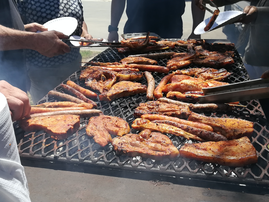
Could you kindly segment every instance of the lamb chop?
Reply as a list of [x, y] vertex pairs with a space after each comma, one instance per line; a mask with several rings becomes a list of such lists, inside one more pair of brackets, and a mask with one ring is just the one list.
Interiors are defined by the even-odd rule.
[[120, 81], [112, 86], [110, 90], [99, 95], [100, 100], [103, 101], [111, 101], [121, 97], [125, 97], [136, 94], [141, 93], [146, 93], [147, 91], [147, 86], [140, 83], [128, 81]]
[[186, 144], [179, 149], [180, 156], [184, 157], [198, 160], [211, 163], [216, 163], [221, 165], [232, 166], [236, 166], [240, 167], [254, 163], [256, 163], [258, 159], [255, 149], [251, 143], [248, 137], [241, 137], [243, 138], [227, 141], [211, 142], [207, 142], [191, 144]]
[[187, 139], [191, 139], [201, 141], [203, 141], [203, 139], [197, 136], [183, 130], [177, 127], [171, 125], [160, 123], [156, 123], [152, 122], [149, 120], [141, 118], [138, 118], [134, 120], [132, 124], [132, 128], [140, 130], [148, 129], [152, 131], [158, 131], [162, 133], [167, 133], [183, 137]]
[[43, 130], [50, 134], [50, 137], [56, 140], [60, 140], [65, 139], [70, 135], [77, 131], [79, 129], [80, 125], [80, 116], [78, 115], [56, 115], [52, 116], [45, 116], [26, 119], [22, 119], [19, 123], [20, 126], [23, 130], [28, 131]]
[[86, 128], [86, 132], [88, 136], [93, 137], [96, 143], [97, 143], [103, 147], [105, 146], [110, 142], [112, 142], [112, 138], [111, 135], [123, 136], [123, 135], [128, 133], [130, 132], [130, 128], [127, 122], [121, 118], [117, 117], [102, 115], [98, 116], [89, 118], [89, 122]]
[[186, 75], [191, 76], [202, 79], [203, 80], [217, 80], [219, 81], [224, 79], [231, 75], [231, 73], [227, 71], [228, 70], [221, 68], [223, 69], [206, 68], [202, 67], [204, 68], [191, 68], [183, 70], [178, 70], [174, 73], [176, 74], [175, 76], [179, 74], [180, 75]]
[[190, 114], [191, 113], [190, 109], [186, 106], [179, 106], [175, 104], [166, 103], [158, 101], [149, 101], [145, 103], [140, 103], [138, 107], [136, 108], [134, 112], [134, 116], [139, 117], [144, 114], [158, 114], [163, 115], [176, 117], [183, 118], [187, 118]]
[[171, 140], [165, 135], [161, 133], [157, 132], [152, 132], [149, 130], [144, 130], [137, 134], [128, 134], [121, 137], [117, 137], [113, 138], [112, 143], [114, 150], [118, 153], [125, 153], [131, 156], [135, 156], [139, 155], [146, 158], [158, 159], [158, 160], [166, 157], [173, 158], [177, 157], [179, 153], [178, 149], [174, 146]]
[[245, 120], [234, 118], [227, 118], [209, 117], [192, 112], [189, 117], [188, 120], [192, 121], [206, 124], [212, 126], [212, 127], [214, 131], [223, 135], [229, 139], [236, 139], [245, 136], [251, 136], [254, 130], [253, 126], [254, 126], [253, 122], [252, 122]]

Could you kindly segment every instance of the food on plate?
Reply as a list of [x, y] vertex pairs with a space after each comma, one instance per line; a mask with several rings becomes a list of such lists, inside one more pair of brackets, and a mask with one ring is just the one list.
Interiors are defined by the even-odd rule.
[[115, 72], [103, 70], [97, 69], [93, 69], [93, 71], [89, 74], [85, 80], [85, 85], [91, 88], [91, 89], [99, 91], [101, 93], [108, 91], [112, 86], [116, 83], [117, 77]]
[[68, 136], [73, 134], [74, 133], [79, 129], [80, 125], [80, 116], [78, 115], [56, 115], [52, 116], [47, 116], [37, 117], [26, 119], [22, 119], [19, 123], [20, 126], [23, 130], [28, 131], [43, 130], [49, 134], [50, 134], [51, 138], [58, 140], [66, 139]]
[[173, 145], [172, 141], [165, 135], [159, 132], [152, 132], [149, 130], [144, 130], [137, 134], [128, 134], [121, 137], [117, 137], [113, 138], [112, 143], [114, 150], [118, 153], [128, 154], [130, 156], [136, 156], [138, 155], [147, 158], [158, 159], [162, 159], [166, 157], [170, 158], [174, 158], [178, 156], [179, 152], [177, 148]]
[[117, 80], [118, 81], [136, 81], [140, 80], [143, 76], [143, 72], [139, 71], [134, 71], [126, 69], [127, 70], [124, 70], [116, 72]]
[[145, 76], [147, 80], [148, 85], [147, 88], [147, 98], [148, 100], [152, 100], [154, 99], [153, 92], [155, 88], [155, 80], [151, 73], [147, 71], [145, 71]]
[[165, 85], [169, 82], [171, 78], [174, 74], [175, 73], [170, 73], [172, 74], [169, 74], [163, 77], [156, 88], [155, 89], [153, 93], [155, 98], [158, 98], [156, 99], [163, 97], [163, 93], [162, 92]]
[[166, 103], [158, 101], [149, 101], [145, 103], [140, 103], [138, 107], [135, 109], [134, 114], [135, 117], [140, 117], [144, 114], [158, 114], [163, 115], [176, 117], [181, 118], [187, 118], [190, 114], [191, 113], [190, 109], [186, 106], [180, 106], [173, 104]]
[[111, 101], [121, 97], [126, 97], [140, 93], [146, 93], [147, 89], [147, 86], [137, 82], [127, 81], [120, 81], [112, 86], [109, 91], [103, 93], [99, 95], [100, 100], [103, 101]]
[[176, 122], [175, 122], [168, 120], [156, 120], [151, 122], [159, 124], [165, 124], [169, 125], [174, 126], [199, 137], [206, 141], [224, 141], [228, 139], [224, 136], [220, 134], [214, 132], [201, 129], [200, 129], [183, 124]]
[[220, 12], [220, 10], [216, 9], [213, 14], [206, 26], [205, 25], [204, 31], [208, 31], [213, 25], [217, 18]]
[[70, 86], [65, 84], [60, 84], [60, 88], [61, 86], [63, 90], [64, 91], [68, 93], [72, 94], [77, 97], [77, 98], [82, 100], [87, 103], [91, 104], [95, 107], [98, 105], [95, 102], [88, 98], [83, 94], [77, 90]]
[[195, 140], [204, 141], [199, 137], [183, 130], [177, 127], [166, 124], [158, 123], [151, 122], [150, 120], [139, 118], [138, 118], [134, 120], [132, 124], [132, 128], [139, 130], [150, 129], [148, 130], [154, 131], [158, 131], [162, 133], [167, 133], [183, 137], [187, 139], [191, 139]]
[[154, 65], [158, 63], [156, 60], [151, 59], [144, 57], [133, 57], [130, 56], [126, 57], [120, 60], [121, 63], [124, 64], [149, 64]]
[[192, 112], [194, 113], [191, 113], [188, 119], [189, 120], [191, 121], [203, 123], [212, 126], [212, 127], [214, 131], [223, 135], [229, 139], [235, 139], [239, 138], [243, 136], [248, 136], [249, 138], [252, 134], [254, 130], [253, 126], [254, 126], [253, 122], [241, 119], [235, 118], [227, 118], [209, 117], [199, 114]]
[[84, 101], [73, 96], [63, 93], [53, 90], [52, 90], [48, 92], [48, 95], [54, 97], [60, 98], [61, 100], [65, 100], [73, 102], [80, 104], [81, 103], [85, 103]]
[[248, 137], [241, 137], [243, 138], [232, 140], [227, 141], [211, 142], [207, 142], [190, 144], [186, 144], [182, 146], [179, 150], [180, 156], [184, 157], [198, 160], [211, 163], [216, 163], [221, 165], [230, 166], [242, 167], [251, 164], [256, 163], [258, 159], [255, 149], [251, 143]]
[[190, 68], [183, 70], [178, 70], [174, 73], [177, 75], [186, 75], [191, 76], [202, 79], [203, 80], [211, 80], [211, 79], [219, 81], [224, 79], [231, 75], [233, 73], [228, 72], [226, 69], [222, 68], [223, 69], [206, 68], [202, 67], [203, 68]]
[[128, 68], [139, 69], [141, 71], [159, 72], [160, 73], [168, 73], [169, 71], [169, 69], [168, 68], [164, 66], [156, 65], [140, 64], [130, 64], [126, 65]]
[[97, 98], [97, 94], [96, 93], [91, 91], [87, 89], [82, 87], [74, 82], [70, 80], [69, 79], [66, 83], [67, 85], [73, 88], [81, 93], [85, 96], [89, 98]]
[[213, 131], [213, 128], [210, 126], [202, 123], [194, 122], [182, 119], [175, 117], [168, 116], [157, 114], [145, 114], [141, 115], [141, 118], [147, 119], [151, 121], [158, 120], [164, 120], [171, 121], [177, 123], [182, 124], [193, 127], [201, 129], [208, 131]]
[[130, 128], [127, 122], [121, 118], [117, 117], [102, 115], [99, 116], [91, 117], [86, 128], [86, 133], [88, 136], [93, 137], [94, 141], [103, 147], [107, 145], [108, 143], [112, 142], [112, 138], [111, 135], [123, 136], [124, 135], [129, 133], [130, 132]]

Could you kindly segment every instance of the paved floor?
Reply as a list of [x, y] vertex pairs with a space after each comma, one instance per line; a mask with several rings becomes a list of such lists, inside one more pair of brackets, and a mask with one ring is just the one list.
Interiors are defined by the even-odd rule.
[[[91, 169], [86, 171], [74, 165], [69, 165], [57, 167], [50, 163], [43, 165], [35, 161], [33, 162], [23, 161], [28, 179], [32, 202], [73, 202], [77, 201], [86, 202], [133, 202], [142, 201], [155, 202], [162, 201], [205, 202], [250, 202], [257, 201], [262, 202], [269, 201], [269, 197], [262, 195], [241, 193], [252, 191], [242, 188], [242, 192], [234, 192], [232, 187], [226, 191], [217, 187], [199, 186], [199, 182], [187, 186], [184, 180], [174, 182], [166, 181], [150, 180], [150, 176], [141, 174], [140, 179], [134, 178], [132, 174], [120, 173], [111, 176], [107, 170], [103, 169]], [[107, 38], [107, 27], [110, 23], [110, 1], [95, 1], [83, 0], [85, 15], [85, 20], [88, 25], [90, 33], [97, 38]], [[185, 13], [183, 17], [184, 23], [184, 31], [183, 38], [187, 38], [190, 33], [192, 25], [190, 10], [190, 2], [187, 2]], [[202, 36], [203, 38], [220, 39], [226, 39], [225, 35], [218, 29]], [[126, 16], [124, 15], [119, 27], [122, 31], [122, 29]]]

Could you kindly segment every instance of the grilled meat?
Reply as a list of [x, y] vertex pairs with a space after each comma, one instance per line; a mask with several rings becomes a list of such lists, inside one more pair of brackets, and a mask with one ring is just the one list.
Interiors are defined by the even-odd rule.
[[121, 81], [113, 85], [109, 91], [99, 95], [100, 100], [103, 101], [111, 101], [118, 98], [122, 97], [126, 97], [132, 95], [140, 93], [146, 93], [147, 89], [147, 86], [140, 83], [128, 81]]
[[127, 66], [128, 68], [139, 69], [141, 71], [157, 72], [162, 73], [168, 73], [169, 71], [169, 69], [168, 68], [164, 66], [156, 65], [140, 64], [128, 64]]
[[120, 63], [118, 62], [98, 62], [90, 61], [86, 64], [89, 64], [93, 66], [105, 66], [116, 65], [120, 65]]
[[93, 70], [90, 75], [86, 78], [85, 85], [89, 87], [94, 90], [98, 90], [101, 93], [108, 91], [116, 81], [117, 79], [116, 73], [111, 71], [102, 70], [98, 69]]
[[136, 81], [140, 80], [143, 76], [143, 72], [139, 71], [123, 70], [121, 71], [120, 71], [116, 73], [117, 79], [119, 81]]
[[196, 128], [201, 129], [208, 131], [213, 131], [213, 128], [211, 126], [201, 123], [189, 121], [175, 117], [168, 116], [156, 114], [144, 114], [140, 117], [146, 119], [147, 119], [151, 121], [158, 120], [162, 120], [171, 121], [177, 123], [182, 124]]
[[162, 92], [164, 87], [169, 81], [174, 74], [172, 73], [170, 74], [169, 74], [163, 77], [161, 81], [160, 81], [158, 85], [155, 89], [153, 93], [154, 97], [158, 99], [159, 98], [163, 97], [163, 93]]
[[229, 139], [235, 139], [239, 138], [243, 136], [251, 136], [254, 130], [253, 126], [254, 126], [253, 122], [252, 122], [245, 120], [233, 118], [227, 118], [209, 117], [192, 112], [189, 117], [188, 120], [202, 123], [212, 126], [212, 127], [214, 131], [223, 135]]
[[190, 94], [192, 93], [186, 93], [184, 94], [180, 92], [176, 91], [171, 91], [167, 93], [166, 97], [172, 99], [178, 100], [190, 103], [195, 103], [199, 101], [199, 97], [204, 94], [201, 92], [200, 94], [194, 93]]
[[126, 57], [120, 60], [121, 63], [124, 64], [149, 64], [154, 65], [158, 63], [156, 60], [151, 59], [144, 57], [133, 57], [130, 56]]
[[220, 11], [221, 10], [216, 9], [213, 14], [209, 21], [204, 29], [204, 31], [208, 31], [213, 25], [219, 15]]
[[192, 53], [186, 52], [182, 52], [184, 53], [177, 53], [173, 55], [173, 58], [167, 61], [167, 66], [170, 70], [174, 70], [182, 68], [187, 66], [191, 64], [192, 63], [191, 59], [195, 57], [195, 52], [190, 52]]
[[224, 141], [228, 139], [224, 136], [214, 132], [208, 131], [201, 129], [200, 129], [183, 124], [178, 123], [173, 121], [165, 120], [156, 120], [151, 122], [159, 124], [165, 124], [169, 125], [174, 126], [199, 137], [206, 141]]
[[211, 163], [216, 163], [221, 165], [242, 167], [254, 163], [256, 163], [258, 159], [255, 148], [253, 146], [250, 141], [248, 137], [244, 137], [234, 140], [227, 141], [211, 142], [207, 142], [191, 144], [186, 144], [179, 149], [180, 156], [184, 157], [198, 160]]
[[158, 114], [163, 115], [176, 117], [183, 118], [187, 118], [190, 114], [191, 113], [190, 109], [186, 106], [180, 106], [173, 104], [166, 103], [158, 101], [149, 101], [145, 103], [140, 103], [138, 107], [136, 108], [134, 112], [134, 116], [139, 117], [143, 115], [144, 114]]
[[223, 69], [205, 68], [191, 68], [183, 70], [178, 70], [174, 73], [176, 74], [175, 76], [179, 74], [182, 75], [180, 74], [186, 75], [193, 76], [197, 78], [199, 78], [203, 80], [207, 80], [211, 79], [216, 80], [222, 80], [226, 78], [230, 75], [232, 74], [227, 71], [228, 70], [221, 68]]
[[130, 156], [136, 156], [138, 155], [146, 158], [161, 159], [166, 157], [173, 158], [177, 157], [179, 153], [178, 149], [174, 146], [171, 140], [165, 135], [161, 133], [157, 132], [152, 132], [149, 130], [145, 130], [137, 134], [128, 134], [124, 136], [121, 137], [117, 137], [113, 138], [112, 143], [114, 150], [118, 152], [119, 153], [125, 153], [129, 155]]
[[60, 140], [65, 139], [70, 135], [74, 133], [79, 129], [80, 125], [80, 116], [76, 115], [56, 115], [52, 116], [48, 116], [38, 117], [26, 119], [22, 119], [19, 123], [20, 126], [23, 130], [28, 131], [43, 130], [49, 134], [50, 134], [50, 137], [56, 140]]
[[88, 136], [93, 137], [94, 141], [103, 147], [107, 145], [110, 142], [112, 142], [112, 138], [111, 135], [123, 136], [123, 135], [128, 133], [130, 132], [130, 128], [127, 122], [121, 118], [117, 117], [102, 115], [98, 116], [89, 118], [89, 122], [86, 128], [86, 132]]
[[132, 124], [132, 128], [139, 130], [150, 129], [148, 130], [154, 131], [158, 131], [162, 133], [174, 134], [172, 135], [174, 135], [183, 137], [187, 139], [192, 139], [196, 140], [203, 141], [200, 137], [197, 136], [187, 132], [177, 127], [166, 124], [162, 124], [151, 122], [150, 120], [139, 118], [138, 118], [134, 120]]

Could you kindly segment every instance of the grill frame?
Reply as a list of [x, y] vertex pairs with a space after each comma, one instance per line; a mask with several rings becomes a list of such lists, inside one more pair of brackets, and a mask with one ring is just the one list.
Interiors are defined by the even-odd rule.
[[[248, 107], [244, 108], [236, 108], [230, 112], [226, 113], [217, 112], [213, 113], [208, 112], [203, 114], [208, 116], [223, 117], [233, 117], [242, 118], [254, 122], [254, 132], [251, 138], [252, 143], [256, 149], [258, 156], [258, 163], [250, 166], [234, 168], [196, 161], [178, 157], [176, 160], [164, 159], [160, 161], [155, 161], [151, 159], [143, 159], [140, 157], [129, 157], [126, 155], [117, 155], [110, 144], [103, 148], [86, 135], [85, 129], [88, 119], [81, 119], [81, 125], [78, 131], [65, 140], [56, 141], [50, 138], [48, 134], [43, 131], [29, 132], [25, 132], [14, 122], [14, 126], [17, 139], [19, 152], [21, 157], [26, 159], [35, 160], [76, 164], [84, 166], [100, 166], [109, 169], [120, 169], [138, 172], [147, 172], [174, 177], [201, 180], [225, 183], [232, 183], [233, 185], [244, 184], [250, 186], [264, 187], [269, 185], [269, 126], [265, 117], [262, 109], [258, 100], [252, 100], [247, 102], [239, 103]], [[106, 115], [118, 116], [125, 119], [130, 125], [134, 119], [133, 112], [140, 102], [147, 102], [145, 93], [124, 98], [120, 98], [114, 101], [108, 103], [95, 100], [100, 110]], [[250, 79], [249, 78], [239, 54], [235, 51], [235, 64], [227, 66], [226, 69], [234, 73], [227, 79], [232, 83]], [[108, 62], [114, 62], [128, 56], [128, 54], [119, 54], [114, 48], [108, 48], [93, 58], [91, 61]], [[178, 149], [188, 141], [183, 138], [167, 134]], [[64, 81], [71, 80], [85, 87], [85, 86], [79, 79], [80, 69]], [[165, 74], [153, 73], [157, 85], [158, 83]], [[50, 101], [57, 101], [55, 98], [46, 96], [38, 103]], [[166, 65], [167, 58], [158, 61], [159, 65]], [[178, 48], [177, 52], [185, 51], [185, 48]], [[146, 79], [142, 78], [141, 83], [146, 85]], [[131, 133], [136, 133], [139, 131], [132, 129]], [[55, 90], [62, 91], [58, 85]], [[166, 50], [170, 52], [176, 50]], [[189, 67], [196, 67], [192, 65]]]

